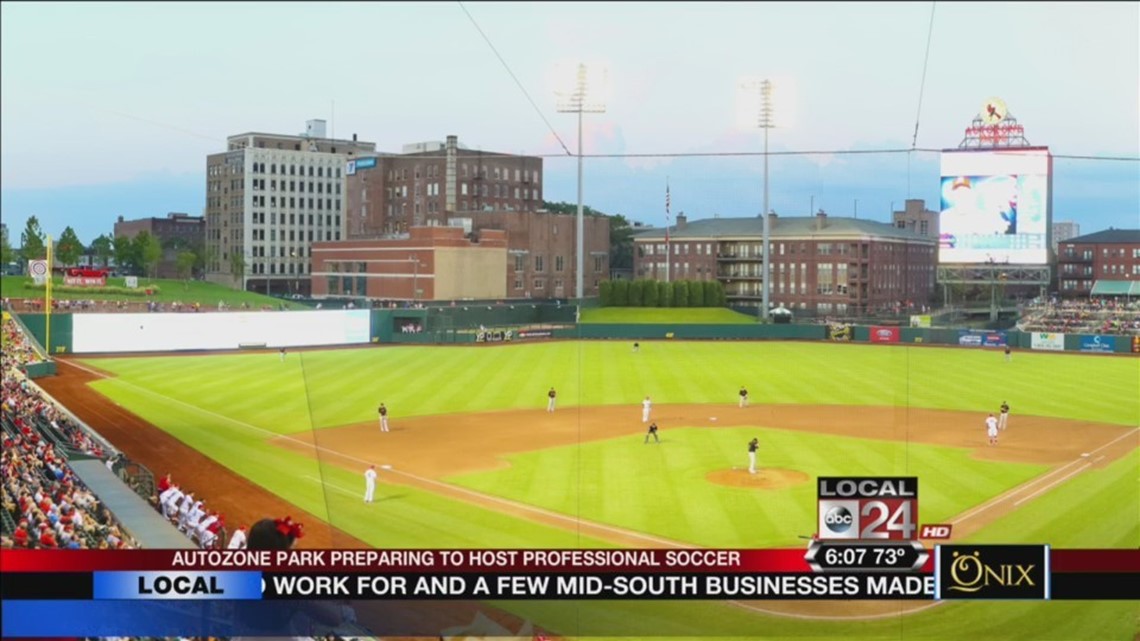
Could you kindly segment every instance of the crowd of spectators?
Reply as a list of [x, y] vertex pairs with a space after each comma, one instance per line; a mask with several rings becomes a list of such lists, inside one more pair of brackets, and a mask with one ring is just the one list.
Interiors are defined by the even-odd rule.
[[1017, 326], [1023, 331], [1041, 332], [1129, 335], [1140, 334], [1140, 301], [1123, 301], [1109, 298], [1077, 301], [1052, 299], [1035, 301], [1026, 307], [1024, 316]]
[[27, 339], [15, 320], [9, 316], [5, 315], [0, 331], [3, 335], [2, 341], [3, 349], [0, 355], [0, 368], [6, 373], [10, 368], [26, 373], [26, 366], [43, 360], [40, 354], [31, 341]]

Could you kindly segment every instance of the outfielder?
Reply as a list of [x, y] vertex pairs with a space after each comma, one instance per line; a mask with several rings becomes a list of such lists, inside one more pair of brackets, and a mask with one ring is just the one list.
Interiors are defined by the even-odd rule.
[[548, 397], [547, 412], [554, 412], [556, 403], [556, 392], [554, 387], [551, 387], [548, 393]]
[[364, 502], [369, 503], [373, 502], [374, 495], [375, 491], [377, 474], [375, 470], [375, 465], [370, 465], [364, 474], [366, 484], [366, 488], [364, 498]]
[[985, 421], [987, 428], [987, 433], [989, 441], [989, 445], [996, 445], [998, 437], [998, 421], [991, 412]]
[[999, 429], [1004, 431], [1007, 428], [1010, 408], [1007, 402], [1004, 401], [1000, 408], [999, 418], [998, 423]]
[[740, 398], [739, 405], [742, 408], [748, 406], [748, 393], [747, 389], [742, 385], [739, 394]]
[[1011, 360], [1011, 347], [1007, 344], [1004, 349], [1005, 358], [1006, 362], [1010, 362]]
[[649, 422], [650, 415], [652, 403], [650, 397], [646, 396], [642, 403], [642, 422], [645, 423]]
[[389, 432], [387, 413], [388, 415], [388, 411], [384, 403], [381, 403], [378, 409], [380, 425], [382, 432]]
[[753, 438], [748, 445], [749, 469], [750, 474], [756, 474], [756, 459], [758, 447], [758, 438]]

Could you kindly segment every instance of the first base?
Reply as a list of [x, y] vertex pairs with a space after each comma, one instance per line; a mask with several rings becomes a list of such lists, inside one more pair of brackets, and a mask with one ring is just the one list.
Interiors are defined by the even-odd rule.
[[709, 421], [717, 421], [717, 417], [710, 417]]
[[380, 468], [386, 470], [391, 470], [393, 466], [389, 465], [381, 465]]

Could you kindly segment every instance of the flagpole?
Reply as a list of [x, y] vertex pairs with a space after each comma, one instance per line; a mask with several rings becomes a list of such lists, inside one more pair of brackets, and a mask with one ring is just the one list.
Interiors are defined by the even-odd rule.
[[669, 233], [670, 217], [670, 201], [669, 182], [667, 176], [665, 208], [665, 232], [666, 256], [665, 283], [671, 283], [671, 245]]
[[50, 320], [51, 310], [51, 294], [53, 278], [52, 265], [52, 257], [53, 253], [52, 244], [52, 239], [49, 234], [47, 237], [47, 277], [45, 291], [45, 343], [44, 347], [47, 359], [51, 359], [51, 324]]

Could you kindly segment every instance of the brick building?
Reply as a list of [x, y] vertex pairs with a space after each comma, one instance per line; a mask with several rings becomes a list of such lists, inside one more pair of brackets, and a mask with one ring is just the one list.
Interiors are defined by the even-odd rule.
[[1132, 283], [1140, 281], [1140, 229], [1127, 230], [1110, 229], [1068, 239], [1060, 243], [1057, 258], [1058, 279], [1061, 296], [1066, 298], [1087, 297], [1091, 295], [1111, 295], [1128, 290]]
[[448, 136], [445, 143], [433, 142], [405, 146], [402, 154], [368, 154], [348, 164], [347, 185], [348, 238], [374, 238], [386, 235], [403, 233], [413, 226], [444, 225], [451, 214], [470, 212], [533, 211], [542, 207], [542, 158], [472, 150], [460, 146], [456, 136]]
[[349, 160], [360, 154], [376, 152], [374, 143], [327, 138], [324, 120], [309, 120], [302, 135], [246, 133], [228, 137], [226, 151], [207, 156], [206, 238], [207, 254], [206, 277], [212, 281], [270, 294], [305, 294], [312, 265], [310, 253], [312, 242], [340, 240], [346, 236], [345, 201], [345, 168]]
[[897, 228], [906, 229], [919, 235], [925, 237], [939, 238], [939, 220], [940, 212], [928, 210], [925, 205], [925, 201], [921, 199], [909, 199], [905, 201], [903, 211], [892, 211], [892, 222]]
[[506, 281], [501, 276], [508, 268], [506, 232], [490, 230], [476, 234], [466, 234], [462, 227], [412, 227], [403, 238], [395, 238], [313, 243], [311, 286], [312, 295], [317, 298], [328, 296], [412, 301], [417, 300], [501, 299], [506, 297]]
[[[891, 224], [843, 217], [830, 217], [821, 211], [817, 216], [784, 218], [770, 213], [771, 280], [770, 299], [774, 306], [820, 314], [855, 314], [892, 307], [899, 303], [926, 304], [934, 294], [938, 241], [936, 235], [926, 237]], [[678, 215], [677, 224], [669, 230], [671, 253], [666, 251], [664, 228], [641, 233], [634, 237], [634, 275], [638, 278], [664, 279], [666, 259], [671, 262], [670, 279], [720, 280], [724, 285], [730, 304], [759, 305], [762, 299], [762, 218], [716, 218], [690, 222]]]
[[201, 216], [192, 216], [188, 214], [171, 212], [165, 218], [153, 217], [127, 221], [120, 215], [114, 226], [114, 237], [133, 238], [143, 231], [158, 239], [163, 248], [163, 253], [157, 269], [158, 278], [177, 278], [177, 254], [184, 249], [190, 249], [199, 252], [204, 251], [206, 232], [205, 218]]

